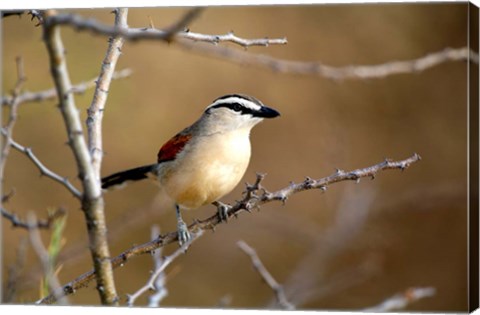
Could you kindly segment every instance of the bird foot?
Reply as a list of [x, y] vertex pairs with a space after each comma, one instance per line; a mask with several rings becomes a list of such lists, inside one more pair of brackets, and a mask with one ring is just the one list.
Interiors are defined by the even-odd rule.
[[177, 223], [177, 228], [178, 240], [180, 247], [191, 239], [191, 235], [188, 230], [188, 227], [183, 220], [179, 220]]
[[221, 222], [228, 222], [228, 213], [232, 207], [230, 205], [217, 201], [213, 202], [213, 204], [217, 207], [218, 211], [218, 216]]

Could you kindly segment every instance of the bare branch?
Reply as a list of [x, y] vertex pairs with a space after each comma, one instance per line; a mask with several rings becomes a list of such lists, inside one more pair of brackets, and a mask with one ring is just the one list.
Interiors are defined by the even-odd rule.
[[[232, 42], [243, 47], [256, 46], [282, 45], [287, 43], [286, 38], [268, 39], [245, 39], [237, 37], [231, 32], [224, 35], [209, 35], [187, 31], [175, 33], [176, 42], [183, 48], [215, 57], [247, 65], [267, 68], [275, 72], [305, 75], [314, 75], [333, 80], [357, 79], [358, 80], [383, 78], [391, 75], [420, 72], [449, 61], [470, 61], [478, 64], [479, 60], [478, 54], [466, 47], [458, 48], [447, 48], [441, 51], [430, 53], [420, 58], [403, 61], [397, 61], [374, 65], [352, 65], [340, 67], [333, 67], [320, 62], [309, 62], [278, 59], [267, 55], [257, 55], [225, 47], [206, 45], [197, 42], [216, 44], [220, 42]], [[151, 28], [120, 28], [102, 24], [92, 19], [86, 19], [76, 14], [60, 14], [48, 19], [45, 23], [67, 25], [78, 30], [87, 30], [100, 35], [121, 36], [127, 40], [160, 40], [168, 42], [172, 42], [172, 30], [178, 30], [189, 22], [189, 18], [196, 15], [194, 11], [189, 11], [177, 25], [165, 31]]]
[[[69, 181], [67, 177], [63, 177], [52, 171], [45, 166], [38, 158], [33, 152], [31, 148], [25, 147], [21, 145], [12, 139], [11, 138], [10, 144], [13, 148], [22, 153], [26, 155], [37, 167], [42, 175], [52, 179], [58, 182], [67, 188], [76, 198], [81, 199], [82, 195], [80, 191]], [[2, 128], [2, 134], [6, 135], [6, 131]]]
[[419, 58], [405, 61], [397, 61], [374, 65], [352, 65], [340, 67], [335, 67], [324, 64], [320, 62], [311, 62], [284, 60], [261, 54], [254, 54], [225, 47], [214, 47], [207, 45], [203, 45], [185, 41], [176, 41], [183, 48], [210, 56], [235, 62], [245, 66], [252, 66], [266, 68], [275, 72], [302, 75], [314, 75], [337, 81], [350, 79], [354, 80], [379, 79], [392, 75], [400, 74], [417, 73], [428, 69], [446, 62], [457, 61], [470, 61], [478, 64], [478, 55], [467, 47], [457, 48], [447, 48], [441, 51], [431, 53]]
[[199, 14], [205, 9], [202, 7], [195, 7], [182, 16], [182, 18], [168, 28], [166, 29], [165, 40], [168, 42], [172, 41], [172, 40], [178, 33], [182, 31], [195, 19], [199, 16]]
[[[60, 35], [60, 29], [54, 26], [50, 27], [45, 24], [44, 33], [44, 39], [47, 46], [50, 58], [51, 73], [54, 79], [56, 88], [60, 103], [59, 105], [64, 119], [68, 135], [70, 145], [74, 154], [80, 172], [79, 176], [82, 181], [85, 195], [89, 198], [99, 198], [101, 195], [101, 188], [95, 179], [95, 175], [90, 164], [90, 157], [86, 143], [83, 134], [80, 116], [73, 97], [71, 85], [65, 58], [63, 44]], [[55, 15], [54, 11], [50, 10], [46, 12], [46, 17]]]
[[[103, 155], [102, 130], [102, 123], [103, 115], [110, 85], [118, 59], [120, 56], [124, 40], [120, 37], [112, 37], [101, 67], [100, 75], [96, 83], [96, 87], [91, 105], [87, 111], [88, 117], [86, 122], [88, 133], [88, 145], [92, 161], [92, 167], [97, 181], [100, 181], [100, 172]], [[115, 27], [127, 27], [127, 19], [128, 9], [125, 8], [115, 9]]]
[[[41, 262], [44, 269], [44, 273], [49, 282], [52, 287], [54, 293], [55, 291], [55, 296], [59, 304], [64, 305], [69, 304], [67, 297], [63, 294], [61, 290], [61, 286], [55, 274], [51, 264], [49, 255], [41, 240], [40, 234], [37, 229], [29, 229], [29, 235], [32, 246]], [[30, 212], [28, 215], [28, 225], [32, 226], [36, 223], [36, 219], [34, 213]]]
[[179, 33], [179, 36], [191, 40], [195, 42], [203, 42], [217, 44], [223, 42], [230, 42], [241, 46], [245, 48], [252, 46], [261, 46], [278, 45], [282, 45], [287, 44], [287, 38], [282, 38], [270, 39], [266, 38], [250, 39], [246, 39], [236, 36], [233, 31], [226, 34], [218, 35], [213, 35], [197, 33], [189, 31], [183, 33]]
[[4, 135], [5, 140], [1, 149], [0, 156], [0, 182], [3, 183], [4, 179], [4, 174], [6, 162], [8, 156], [10, 151], [11, 142], [12, 142], [13, 129], [17, 119], [17, 112], [19, 104], [18, 97], [20, 93], [24, 83], [26, 80], [23, 67], [23, 60], [20, 56], [16, 58], [17, 74], [17, 81], [13, 90], [12, 94], [13, 94], [11, 103], [9, 104], [10, 108], [8, 120], [6, 124], [2, 129]]
[[[373, 166], [361, 169], [357, 169], [352, 171], [344, 171], [339, 169], [331, 176], [316, 180], [307, 177], [303, 182], [296, 184], [293, 183], [289, 186], [274, 193], [264, 192], [259, 198], [256, 204], [250, 204], [251, 200], [245, 200], [245, 202], [250, 202], [242, 205], [247, 211], [253, 207], [270, 201], [277, 200], [284, 202], [292, 195], [301, 191], [313, 189], [320, 189], [324, 191], [327, 189], [328, 185], [341, 181], [348, 180], [359, 182], [361, 178], [369, 177], [374, 179], [377, 173], [380, 171], [396, 169], [404, 170], [422, 158], [416, 153], [405, 160], [395, 162], [389, 159], [386, 159], [382, 162]], [[257, 187], [251, 187], [254, 189], [264, 189], [257, 184]], [[234, 210], [238, 207], [236, 204], [233, 209]], [[260, 175], [258, 179], [262, 179]]]
[[[373, 166], [348, 172], [338, 170], [335, 174], [321, 179], [315, 180], [308, 178], [303, 182], [298, 184], [292, 184], [285, 188], [272, 193], [265, 190], [260, 184], [264, 177], [264, 175], [259, 174], [254, 185], [248, 185], [242, 199], [229, 208], [228, 217], [236, 216], [243, 211], [249, 211], [266, 203], [274, 201], [280, 201], [285, 202], [290, 195], [303, 191], [314, 189], [320, 189], [324, 192], [328, 185], [343, 181], [352, 180], [358, 181], [360, 178], [367, 177], [373, 178], [379, 171], [394, 169], [404, 170], [414, 163], [420, 160], [419, 154], [415, 154], [405, 160], [397, 161], [386, 160]], [[123, 265], [132, 258], [143, 254], [150, 253], [159, 248], [178, 241], [178, 233], [176, 231], [161, 235], [154, 240], [133, 247], [125, 251], [111, 260], [113, 269]], [[80, 289], [87, 286], [94, 278], [94, 271], [92, 270], [81, 275], [67, 284], [63, 286], [62, 291], [67, 295], [71, 294]], [[215, 226], [223, 222], [216, 213], [212, 216], [203, 220], [197, 220], [188, 226], [190, 231], [195, 233], [200, 230], [215, 229]], [[50, 304], [55, 302], [55, 298], [52, 294], [39, 301], [42, 304]], [[264, 191], [259, 195], [256, 193], [260, 191]]]
[[42, 174], [60, 182], [78, 198], [82, 197], [80, 193], [67, 179], [60, 176], [46, 168], [32, 152], [30, 148], [25, 148], [14, 141], [12, 137], [13, 133], [13, 128], [16, 123], [18, 106], [20, 105], [21, 89], [26, 79], [23, 68], [23, 62], [21, 57], [17, 57], [17, 71], [18, 77], [17, 82], [13, 91], [13, 95], [8, 104], [10, 107], [10, 112], [9, 119], [6, 126], [0, 130], [5, 138], [5, 142], [2, 151], [2, 155], [0, 163], [0, 181], [3, 181], [3, 175], [6, 159], [10, 151], [10, 147], [13, 147], [28, 156], [40, 170]]
[[362, 310], [362, 312], [391, 312], [397, 310], [404, 309], [410, 304], [418, 300], [425, 298], [434, 296], [436, 293], [436, 289], [433, 287], [412, 287], [401, 293], [399, 293], [393, 296], [376, 306], [368, 308]]
[[[16, 101], [19, 104], [29, 102], [39, 102], [53, 99], [57, 99], [57, 90], [54, 88], [51, 89], [37, 92], [24, 92], [16, 97]], [[96, 87], [96, 81], [98, 80], [98, 76], [88, 81], [82, 82], [71, 87], [71, 92], [75, 94], [83, 94], [89, 89]], [[132, 70], [127, 68], [119, 71], [115, 71], [112, 76], [113, 80], [125, 78], [131, 75]], [[1, 98], [1, 102], [2, 106], [9, 105], [13, 103], [13, 97], [8, 95]]]
[[190, 245], [203, 234], [203, 230], [199, 230], [192, 235], [191, 239], [184, 244], [173, 253], [163, 259], [161, 264], [153, 273], [149, 279], [146, 284], [133, 294], [128, 296], [127, 305], [129, 306], [133, 306], [136, 299], [149, 290], [155, 290], [156, 288], [154, 284], [156, 280], [171, 263], [178, 257], [182, 254], [186, 253], [187, 250]]
[[184, 27], [200, 12], [200, 8], [189, 12], [178, 22], [173, 26], [165, 30], [161, 30], [150, 28], [129, 28], [117, 27], [103, 24], [93, 19], [87, 19], [75, 14], [60, 14], [47, 18], [44, 22], [50, 25], [64, 25], [69, 26], [77, 30], [87, 30], [99, 35], [116, 36], [120, 36], [129, 41], [142, 40], [159, 40], [167, 42], [171, 42], [173, 32], [177, 31], [175, 38], [178, 40], [183, 39], [206, 42], [213, 44], [221, 42], [231, 42], [245, 47], [252, 46], [257, 46], [282, 45], [287, 43], [286, 38], [276, 39], [243, 39], [235, 36], [231, 33], [224, 35], [209, 35], [194, 33], [188, 31], [180, 32], [179, 30]]
[[[149, 296], [148, 301], [148, 307], [159, 307], [162, 300], [168, 295], [168, 291], [165, 285], [166, 279], [165, 270], [159, 273], [154, 281], [153, 281], [152, 285], [154, 289], [155, 293]], [[164, 261], [162, 257], [163, 248], [159, 248], [159, 249], [153, 252], [152, 256], [155, 270], [160, 269]], [[151, 231], [151, 240], [153, 240], [160, 235], [160, 230], [158, 226], [154, 225]]]
[[58, 208], [55, 212], [48, 214], [47, 220], [38, 220], [34, 222], [25, 222], [21, 220], [18, 216], [8, 211], [2, 207], [0, 209], [3, 217], [11, 222], [13, 227], [18, 227], [28, 229], [32, 229], [36, 228], [43, 229], [49, 229], [53, 221], [58, 218], [64, 215], [66, 211], [62, 208]]
[[75, 157], [80, 179], [82, 180], [83, 192], [82, 209], [84, 210], [89, 236], [90, 249], [94, 266], [97, 284], [97, 290], [103, 304], [108, 305], [118, 305], [118, 299], [115, 287], [107, 237], [107, 231], [101, 185], [96, 175], [91, 162], [91, 157], [83, 133], [79, 112], [75, 104], [65, 57], [65, 52], [60, 35], [60, 29], [56, 26], [47, 22], [48, 19], [56, 16], [56, 12], [52, 9], [44, 12], [43, 36], [49, 55], [51, 72], [59, 98], [59, 105], [65, 124], [69, 140], [69, 144]]
[[278, 303], [282, 309], [290, 310], [294, 310], [295, 306], [291, 303], [287, 299], [283, 288], [273, 277], [265, 267], [258, 256], [255, 250], [242, 240], [237, 242], [237, 246], [246, 254], [250, 257], [254, 268], [260, 275], [271, 289], [273, 290]]

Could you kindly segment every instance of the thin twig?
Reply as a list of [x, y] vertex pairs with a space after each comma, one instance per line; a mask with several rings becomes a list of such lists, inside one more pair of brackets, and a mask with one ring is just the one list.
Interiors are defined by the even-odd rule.
[[[57, 99], [57, 90], [54, 88], [46, 90], [37, 92], [24, 92], [16, 97], [16, 101], [19, 104], [29, 102], [39, 102], [48, 100]], [[96, 83], [99, 77], [96, 77], [92, 79], [72, 86], [71, 92], [75, 94], [83, 94], [89, 89], [96, 87]], [[131, 69], [126, 68], [119, 71], [115, 71], [112, 76], [113, 80], [129, 77], [132, 73]], [[6, 95], [1, 98], [1, 102], [2, 106], [8, 105], [12, 104], [13, 100], [13, 96]]]
[[[26, 155], [34, 164], [39, 170], [42, 175], [52, 179], [53, 180], [58, 182], [67, 188], [76, 198], [81, 199], [82, 195], [80, 191], [69, 181], [67, 177], [63, 177], [52, 171], [45, 166], [38, 158], [33, 152], [31, 148], [25, 147], [21, 145], [12, 139], [10, 139], [10, 144], [13, 148], [22, 153]], [[6, 135], [6, 131], [3, 129], [1, 129], [2, 134]]]
[[391, 312], [397, 310], [404, 309], [410, 304], [418, 300], [425, 298], [434, 296], [436, 293], [436, 289], [433, 287], [412, 287], [403, 292], [397, 294], [389, 298], [378, 305], [373, 307], [368, 308], [361, 310], [364, 312]]
[[203, 7], [195, 7], [194, 9], [188, 10], [186, 14], [185, 14], [176, 22], [165, 30], [165, 39], [167, 42], [171, 42], [176, 35], [180, 32], [184, 30], [193, 20], [197, 18], [204, 9]]
[[[37, 255], [40, 260], [43, 267], [45, 276], [52, 288], [52, 291], [55, 292], [55, 296], [59, 304], [64, 305], [68, 305], [69, 303], [67, 297], [63, 294], [61, 290], [61, 286], [57, 278], [50, 262], [50, 258], [48, 252], [44, 246], [41, 240], [40, 234], [38, 230], [34, 228], [29, 230], [29, 236], [31, 244]], [[29, 212], [27, 221], [30, 226], [33, 226], [37, 221], [33, 212]]]
[[392, 75], [401, 74], [418, 73], [446, 62], [459, 61], [470, 61], [478, 64], [478, 55], [467, 47], [457, 48], [447, 48], [437, 52], [433, 52], [419, 58], [403, 61], [388, 62], [375, 65], [351, 65], [340, 67], [330, 66], [320, 62], [313, 62], [297, 61], [281, 59], [262, 54], [253, 54], [249, 52], [237, 50], [221, 46], [215, 47], [184, 41], [177, 41], [177, 44], [186, 49], [197, 53], [238, 63], [244, 66], [252, 66], [265, 68], [278, 73], [284, 73], [300, 75], [313, 75], [336, 81], [349, 80], [381, 79]]
[[162, 260], [162, 264], [155, 270], [145, 285], [138, 290], [134, 294], [128, 295], [127, 304], [129, 306], [133, 306], [136, 299], [149, 290], [154, 290], [156, 289], [154, 284], [156, 280], [173, 261], [181, 255], [185, 253], [190, 245], [204, 233], [200, 230], [191, 235], [193, 236], [184, 244], [173, 253]]
[[[258, 174], [256, 181], [253, 185], [248, 185], [242, 199], [229, 208], [228, 217], [237, 216], [240, 212], [245, 211], [249, 212], [253, 209], [270, 202], [277, 201], [285, 202], [290, 195], [312, 189], [318, 189], [325, 191], [328, 185], [343, 181], [354, 180], [358, 182], [361, 178], [368, 177], [373, 178], [378, 172], [390, 169], [404, 170], [414, 163], [418, 162], [420, 158], [419, 154], [415, 154], [405, 160], [397, 161], [386, 160], [373, 166], [348, 172], [338, 170], [336, 173], [330, 176], [316, 180], [309, 178], [298, 184], [291, 183], [288, 187], [272, 193], [265, 190], [261, 185], [264, 175]], [[154, 240], [130, 248], [125, 251], [111, 260], [113, 269], [123, 265], [132, 258], [143, 254], [150, 253], [157, 249], [177, 241], [179, 236], [176, 231], [161, 235]], [[62, 291], [67, 295], [72, 294], [76, 291], [87, 286], [94, 278], [94, 270], [85, 273], [63, 286]], [[215, 215], [203, 220], [197, 220], [188, 226], [190, 231], [195, 233], [200, 230], [214, 230], [215, 226], [223, 222], [216, 213]], [[55, 298], [52, 294], [39, 301], [43, 304], [50, 304], [55, 302]], [[256, 194], [261, 191], [260, 195]]]
[[44, 23], [51, 25], [65, 25], [73, 28], [77, 30], [87, 30], [99, 35], [108, 36], [121, 36], [126, 40], [132, 41], [139, 40], [159, 40], [171, 43], [173, 31], [178, 31], [175, 37], [177, 40], [184, 39], [191, 41], [200, 41], [215, 44], [228, 41], [243, 47], [256, 46], [282, 45], [288, 43], [285, 38], [270, 39], [266, 38], [260, 39], [245, 39], [234, 36], [232, 32], [225, 35], [210, 35], [194, 33], [187, 31], [179, 31], [184, 27], [194, 18], [199, 14], [200, 8], [187, 13], [181, 20], [166, 30], [161, 30], [150, 28], [125, 28], [112, 26], [101, 23], [93, 19], [88, 19], [76, 14], [59, 14], [45, 19]]
[[229, 32], [230, 33], [215, 35], [198, 33], [189, 31], [184, 32], [180, 32], [178, 36], [195, 42], [204, 42], [214, 44], [218, 44], [222, 42], [228, 42], [242, 46], [243, 48], [247, 48], [251, 46], [263, 46], [267, 47], [271, 45], [283, 45], [288, 43], [287, 38], [278, 38], [270, 39], [266, 38], [248, 39], [242, 38], [235, 35], [233, 31]]
[[295, 306], [289, 302], [286, 296], [282, 285], [277, 282], [266, 268], [258, 256], [255, 250], [242, 240], [237, 242], [237, 246], [246, 254], [250, 257], [254, 268], [257, 271], [267, 284], [273, 291], [279, 305], [283, 309], [290, 310], [294, 310]]
[[9, 114], [7, 124], [1, 129], [5, 131], [3, 134], [5, 139], [1, 148], [0, 157], [0, 182], [3, 183], [4, 181], [4, 175], [7, 158], [9, 154], [12, 140], [13, 133], [13, 129], [15, 125], [17, 118], [17, 112], [19, 104], [18, 99], [24, 83], [26, 81], [26, 77], [24, 73], [23, 60], [20, 56], [16, 58], [17, 74], [17, 80], [14, 88], [12, 92], [12, 99], [9, 105]]
[[82, 207], [85, 216], [89, 238], [89, 245], [94, 267], [97, 284], [97, 288], [102, 304], [107, 305], [118, 305], [118, 300], [113, 275], [113, 271], [110, 258], [110, 252], [107, 239], [107, 231], [103, 200], [100, 182], [97, 178], [91, 162], [91, 157], [83, 134], [79, 111], [76, 106], [71, 88], [71, 84], [65, 57], [65, 51], [60, 34], [60, 28], [46, 21], [48, 19], [56, 16], [56, 12], [52, 10], [44, 11], [43, 36], [49, 56], [51, 72], [59, 98], [59, 107], [61, 111], [69, 139], [69, 144], [75, 157], [78, 170], [83, 189]]
[[2, 207], [0, 210], [3, 217], [11, 222], [13, 227], [18, 227], [28, 229], [32, 229], [36, 228], [41, 229], [49, 229], [53, 221], [66, 213], [65, 209], [59, 208], [54, 212], [48, 215], [47, 219], [43, 220], [38, 220], [34, 222], [25, 222], [21, 220], [18, 216]]

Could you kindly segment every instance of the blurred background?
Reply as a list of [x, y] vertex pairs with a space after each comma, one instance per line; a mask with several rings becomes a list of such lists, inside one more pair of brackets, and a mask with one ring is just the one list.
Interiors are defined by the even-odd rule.
[[[275, 279], [284, 286], [288, 298], [300, 309], [331, 310], [358, 310], [376, 305], [388, 298], [411, 287], [435, 287], [436, 295], [409, 305], [407, 310], [428, 311], [467, 311], [467, 71], [466, 62], [448, 62], [419, 73], [396, 75], [382, 79], [333, 81], [321, 77], [283, 74], [209, 57], [159, 42], [126, 42], [116, 70], [131, 68], [132, 76], [112, 82], [103, 122], [105, 152], [102, 175], [153, 162], [161, 145], [180, 130], [194, 121], [214, 98], [230, 93], [251, 94], [282, 113], [280, 118], [264, 122], [252, 131], [252, 160], [242, 182], [254, 182], [256, 172], [268, 173], [263, 184], [271, 192], [308, 177], [319, 178], [331, 175], [337, 168], [348, 170], [374, 165], [387, 157], [399, 160], [418, 152], [423, 159], [405, 171], [381, 171], [375, 180], [365, 179], [359, 183], [343, 182], [330, 186], [326, 192], [310, 191], [295, 195], [285, 203], [268, 203], [259, 212], [245, 213], [203, 236], [166, 271], [168, 295], [162, 306], [246, 308], [262, 309], [274, 306], [274, 294], [253, 269], [250, 260], [235, 244], [240, 239], [252, 246]], [[209, 7], [189, 27], [192, 32], [221, 35], [230, 31], [243, 38], [287, 37], [288, 45], [248, 48], [248, 52], [299, 61], [317, 61], [333, 66], [383, 63], [396, 60], [411, 60], [448, 47], [459, 48], [467, 45], [467, 3], [443, 4], [399, 4]], [[7, 162], [4, 191], [17, 191], [5, 207], [23, 218], [33, 209], [39, 218], [45, 218], [47, 210], [61, 206], [68, 210], [58, 276], [62, 284], [91, 269], [84, 218], [77, 200], [58, 184], [40, 176], [37, 168], [25, 157], [12, 149]], [[104, 195], [112, 256], [150, 239], [152, 225], [158, 225], [163, 233], [176, 230], [175, 213], [158, 194], [156, 186], [146, 181]], [[63, 121], [54, 101], [21, 104], [13, 139], [32, 149], [46, 166], [71, 180], [79, 188], [74, 158], [68, 145]], [[41, 29], [27, 16], [3, 18], [3, 91], [10, 92], [16, 81], [15, 56], [23, 56], [26, 77], [25, 90], [38, 91], [53, 87], [45, 46], [41, 38]], [[14, 228], [3, 219], [3, 290], [5, 303], [31, 303], [40, 298], [39, 292], [42, 269], [23, 229]], [[74, 84], [97, 77], [108, 44], [107, 38], [62, 27], [71, 79]], [[123, 306], [127, 296], [145, 284], [153, 267], [152, 256], [137, 257], [114, 273]], [[145, 8], [129, 10], [128, 22], [131, 27], [165, 27], [181, 18], [187, 8]], [[97, 305], [99, 301], [94, 283], [69, 297], [72, 304]], [[73, 12], [111, 24], [114, 17], [107, 8]], [[187, 222], [208, 217], [217, 211], [212, 205], [183, 214]], [[85, 121], [93, 90], [74, 98]], [[234, 202], [244, 190], [243, 183], [221, 201]], [[178, 248], [174, 243], [163, 250], [164, 256]], [[46, 244], [51, 232], [41, 232]], [[136, 305], [145, 305], [147, 298], [140, 298]], [[244, 49], [231, 44], [221, 44], [237, 49]]]

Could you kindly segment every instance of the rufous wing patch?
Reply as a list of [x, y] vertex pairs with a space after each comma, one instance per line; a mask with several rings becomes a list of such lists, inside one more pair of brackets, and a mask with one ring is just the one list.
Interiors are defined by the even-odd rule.
[[163, 145], [159, 151], [157, 156], [158, 160], [157, 159], [158, 163], [174, 160], [179, 152], [181, 152], [184, 147], [191, 138], [192, 136], [189, 134], [183, 134], [179, 133]]

